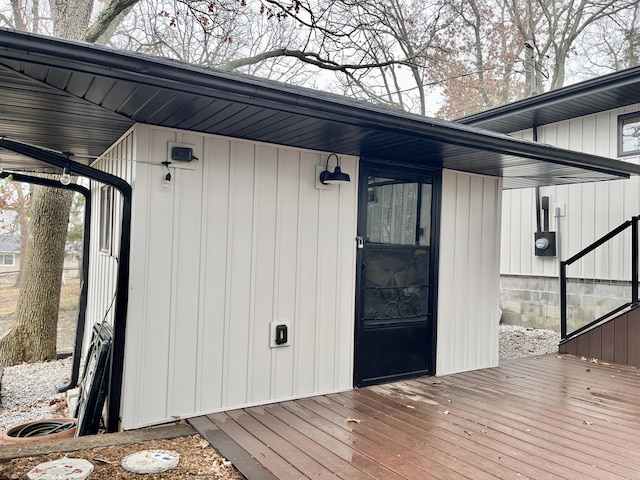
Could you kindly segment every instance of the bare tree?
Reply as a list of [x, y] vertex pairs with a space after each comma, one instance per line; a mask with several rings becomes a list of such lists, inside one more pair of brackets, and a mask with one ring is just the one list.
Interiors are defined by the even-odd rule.
[[522, 0], [508, 0], [507, 4], [511, 14], [513, 23], [520, 33], [523, 40], [532, 40], [540, 58], [549, 58], [549, 89], [561, 88], [565, 84], [567, 62], [575, 47], [577, 40], [588, 27], [599, 22], [606, 22], [625, 12], [636, 8], [636, 0], [537, 0], [533, 2]]
[[[71, 191], [48, 187], [34, 187], [31, 199], [32, 205], [27, 251], [19, 294], [15, 323], [0, 339], [0, 365], [11, 365], [25, 361], [38, 361], [54, 359], [56, 355], [56, 334], [67, 229], [73, 196]], [[137, 0], [111, 0], [98, 16], [96, 22], [88, 29], [93, 4], [92, 0], [50, 0], [49, 5], [53, 34], [67, 38], [88, 38], [83, 35], [91, 35], [91, 39], [99, 38], [119, 16], [122, 11], [134, 5]], [[23, 12], [19, 9], [12, 12], [15, 23], [26, 27]], [[41, 11], [37, 10], [34, 14], [33, 25], [42, 25]]]
[[586, 28], [576, 47], [576, 54], [583, 60], [574, 69], [579, 76], [586, 77], [607, 73], [637, 66], [640, 64], [640, 1], [631, 7], [593, 24]]
[[336, 48], [358, 59], [363, 64], [372, 66], [367, 69], [343, 70], [338, 78], [343, 94], [422, 114], [427, 114], [430, 85], [433, 79], [431, 66], [436, 63], [442, 53], [436, 45], [437, 35], [451, 23], [454, 12], [437, 2], [391, 0], [387, 2], [369, 1], [343, 1], [343, 16], [350, 24], [348, 38], [340, 38]]
[[447, 118], [454, 118], [505, 103], [522, 96], [525, 88], [521, 55], [525, 43], [518, 40], [519, 34], [510, 20], [509, 13], [504, 4], [491, 0], [480, 0], [458, 1], [442, 0], [450, 5], [457, 15], [454, 20], [437, 38], [443, 54], [433, 68], [441, 80], [440, 84], [445, 101], [437, 115]]
[[[166, 55], [227, 70], [235, 70], [288, 82], [309, 84], [314, 71], [331, 72], [343, 91], [353, 96], [424, 113], [426, 109], [425, 77], [428, 70], [429, 40], [444, 18], [436, 3], [428, 9], [424, 2], [395, 0], [384, 2], [373, 0], [329, 0], [281, 2], [265, 0], [246, 4], [232, 0], [211, 2], [206, 0], [176, 0], [174, 6], [161, 12], [166, 24], [174, 30], [173, 34], [154, 20], [153, 37], [141, 36], [135, 30], [129, 30], [129, 44], [137, 42], [136, 38], [144, 38], [143, 48], [161, 55]], [[185, 43], [171, 41], [172, 36], [197, 38], [188, 49], [176, 47]]]
[[67, 191], [46, 187], [35, 186], [32, 201], [32, 213], [33, 217], [27, 248], [28, 254], [25, 262], [16, 311], [16, 319], [9, 330], [0, 338], [0, 360], [3, 365], [12, 365], [22, 362], [30, 362], [54, 359], [56, 353], [57, 321], [65, 250], [66, 230], [71, 205], [70, 196]]
[[[624, 30], [618, 19], [627, 18], [637, 7], [636, 0], [443, 0], [458, 12], [458, 18], [441, 38], [442, 49], [449, 51], [447, 57], [434, 66], [443, 80], [444, 106], [440, 111], [440, 115], [451, 118], [461, 116], [505, 103], [530, 94], [528, 73], [529, 62], [534, 61], [536, 91], [559, 88], [565, 84], [569, 61], [575, 53], [581, 37], [598, 26], [608, 25], [625, 37], [630, 45], [634, 42], [633, 29]], [[534, 47], [534, 57], [528, 60], [524, 47], [526, 41]]]

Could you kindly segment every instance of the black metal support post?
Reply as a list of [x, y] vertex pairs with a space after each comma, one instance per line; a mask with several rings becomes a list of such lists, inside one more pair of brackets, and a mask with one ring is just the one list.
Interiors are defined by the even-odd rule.
[[565, 339], [567, 335], [567, 286], [566, 269], [567, 265], [566, 262], [560, 262], [560, 305], [561, 335], [561, 339]]
[[83, 195], [85, 199], [85, 206], [83, 232], [83, 240], [82, 263], [80, 275], [81, 285], [78, 308], [78, 313], [73, 354], [71, 376], [68, 383], [58, 388], [58, 393], [63, 393], [77, 386], [79, 375], [79, 369], [84, 335], [88, 294], [89, 262], [91, 208], [91, 195], [90, 190], [82, 186], [75, 184], [63, 185], [57, 180], [10, 172], [1, 172], [0, 178], [6, 178], [10, 177], [15, 181], [71, 190], [79, 193]]
[[640, 218], [639, 216], [632, 217], [632, 271], [631, 286], [632, 290], [631, 295], [631, 302], [632, 306], [636, 306], [638, 303], [638, 222]]

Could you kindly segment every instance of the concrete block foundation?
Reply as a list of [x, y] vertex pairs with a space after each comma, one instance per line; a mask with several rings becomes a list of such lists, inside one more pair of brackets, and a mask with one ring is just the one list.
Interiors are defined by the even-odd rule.
[[[560, 332], [560, 301], [559, 278], [509, 275], [501, 275], [500, 307], [502, 311], [501, 323], [551, 329]], [[630, 300], [630, 282], [591, 280], [570, 280], [567, 284], [567, 303], [568, 309], [567, 327], [570, 332], [604, 315]]]

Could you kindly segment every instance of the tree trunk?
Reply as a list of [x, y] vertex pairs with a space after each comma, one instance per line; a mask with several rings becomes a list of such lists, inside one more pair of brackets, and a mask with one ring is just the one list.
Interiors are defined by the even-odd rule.
[[61, 287], [61, 274], [64, 264], [66, 232], [73, 195], [71, 191], [34, 185], [31, 205], [32, 221], [17, 306], [16, 320], [12, 327], [0, 340], [0, 365], [7, 366], [23, 362], [34, 362], [54, 359], [56, 355], [57, 326]]
[[18, 197], [16, 213], [17, 217], [17, 224], [19, 228], [20, 236], [19, 252], [20, 260], [16, 279], [15, 286], [19, 288], [21, 282], [24, 263], [24, 259], [26, 258], [26, 253], [29, 231], [30, 221], [29, 223], [30, 202], [32, 185], [28, 185], [29, 190], [28, 199], [25, 195], [22, 187], [17, 188], [17, 195]]
[[[12, 365], [22, 362], [33, 362], [53, 359], [56, 355], [57, 327], [66, 239], [73, 192], [57, 188], [34, 186], [31, 199], [31, 220], [26, 254], [23, 258], [23, 267], [16, 311], [16, 320], [11, 329], [0, 338], [0, 365]], [[94, 4], [93, 0], [49, 0], [55, 35], [61, 37], [94, 41], [106, 32], [111, 24], [127, 9], [140, 0], [110, 0], [91, 29], [87, 29]], [[19, 2], [10, 0], [19, 27], [25, 28]]]

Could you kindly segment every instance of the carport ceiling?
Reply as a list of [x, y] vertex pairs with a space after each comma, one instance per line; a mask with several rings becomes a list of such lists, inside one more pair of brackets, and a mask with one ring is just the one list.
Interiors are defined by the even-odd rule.
[[[385, 108], [340, 96], [282, 84], [235, 73], [217, 71], [146, 55], [117, 51], [101, 46], [45, 37], [0, 28], [0, 136], [57, 151], [73, 153], [76, 161], [87, 163], [101, 154], [135, 123], [143, 123], [322, 151], [353, 155], [395, 163], [441, 167], [473, 173], [505, 177], [505, 188], [607, 180], [640, 173], [639, 166], [539, 144], [476, 128]], [[0, 149], [0, 165], [7, 170], [56, 171], [49, 166]]]

